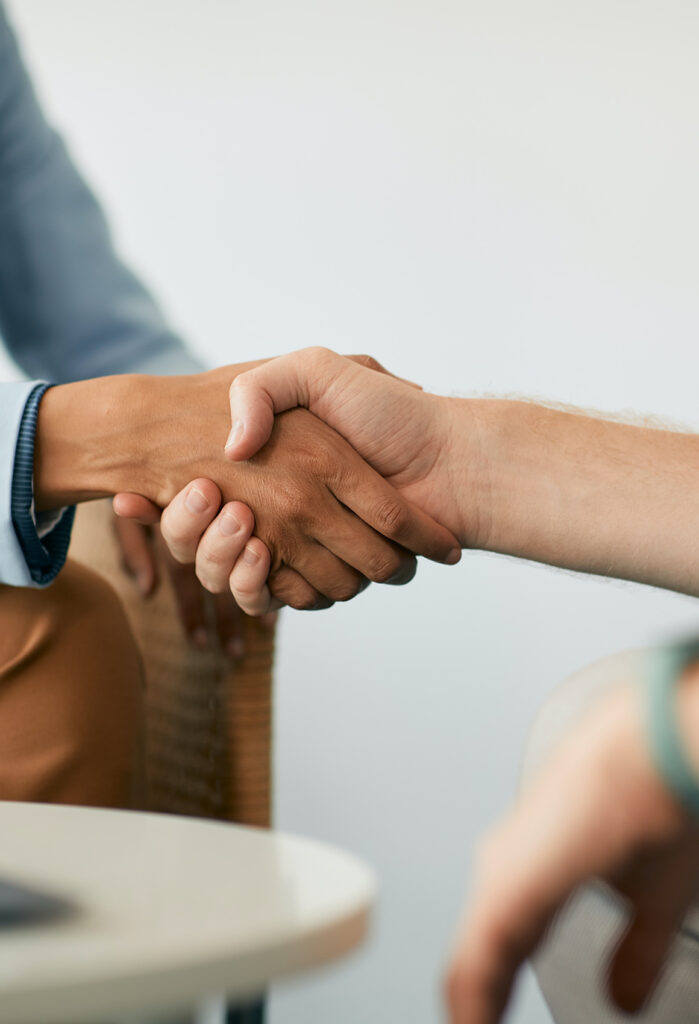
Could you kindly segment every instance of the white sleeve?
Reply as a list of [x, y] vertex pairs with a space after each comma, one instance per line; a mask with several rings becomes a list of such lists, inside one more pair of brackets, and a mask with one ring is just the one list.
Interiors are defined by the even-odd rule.
[[18, 433], [27, 400], [38, 382], [34, 381], [0, 382], [0, 583], [22, 586], [34, 586], [31, 573], [13, 525], [11, 508], [14, 464]]

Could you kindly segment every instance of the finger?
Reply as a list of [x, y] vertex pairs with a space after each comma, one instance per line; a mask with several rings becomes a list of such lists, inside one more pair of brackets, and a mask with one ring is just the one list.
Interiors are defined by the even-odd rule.
[[314, 589], [303, 576], [290, 567], [282, 566], [271, 575], [269, 581], [269, 587], [273, 597], [277, 601], [299, 610], [310, 611], [322, 610], [332, 607], [333, 602], [324, 595]]
[[163, 512], [161, 522], [161, 533], [173, 557], [180, 563], [191, 563], [195, 561], [196, 550], [202, 535], [217, 513], [221, 502], [221, 492], [214, 482], [206, 479], [196, 479], [179, 492]]
[[[517, 971], [525, 959], [536, 947], [552, 915], [556, 904], [551, 900], [540, 901], [528, 899], [511, 887], [508, 892], [517, 898], [512, 907], [506, 906], [500, 895], [500, 887], [507, 884], [505, 873], [499, 866], [480, 871], [476, 878], [476, 894], [461, 935], [451, 956], [445, 986], [451, 1022], [463, 1024], [497, 1024], [508, 1003]], [[517, 917], [524, 902], [534, 907], [536, 911], [524, 921]], [[503, 854], [493, 855], [499, 863]]]
[[113, 509], [117, 517], [134, 519], [144, 525], [159, 523], [162, 511], [157, 505], [141, 495], [123, 492], [116, 495], [113, 500]]
[[[352, 599], [365, 589], [369, 582], [362, 574], [339, 558], [325, 547], [316, 543], [304, 544], [295, 559], [293, 568], [313, 589], [333, 602], [344, 602]], [[385, 559], [390, 559], [391, 569], [396, 564], [398, 573], [405, 571], [401, 559], [389, 546], [379, 540], [377, 546], [387, 551], [376, 556], [380, 560], [382, 565], [386, 564]]]
[[244, 614], [229, 591], [222, 593], [216, 594], [213, 601], [217, 636], [222, 650], [228, 658], [235, 662], [241, 661], [245, 654], [244, 627]]
[[244, 548], [254, 529], [254, 516], [247, 506], [239, 502], [228, 502], [222, 509], [204, 533], [197, 547], [195, 555], [196, 575], [204, 587], [212, 593], [229, 593], [229, 580], [233, 567]]
[[186, 635], [193, 646], [202, 651], [209, 649], [211, 645], [207, 621], [205, 600], [207, 595], [196, 577], [192, 565], [183, 565], [170, 558], [168, 566], [179, 617]]
[[627, 873], [627, 878], [619, 890], [630, 899], [634, 910], [633, 916], [612, 957], [609, 975], [609, 989], [615, 1003], [627, 1013], [635, 1013], [642, 1009], [656, 986], [671, 944], [697, 892], [697, 862], [699, 858], [699, 845], [694, 837], [660, 857], [651, 853], [645, 863]]
[[358, 457], [352, 467], [345, 464], [330, 484], [333, 495], [369, 526], [385, 537], [416, 555], [423, 555], [431, 560], [447, 564], [456, 564], [461, 558], [460, 544], [453, 534], [405, 498]]
[[[481, 846], [471, 906], [453, 954], [447, 980], [447, 997], [453, 1021], [486, 1024], [499, 1020], [509, 997], [519, 967], [538, 945], [556, 913], [579, 883], [591, 876], [605, 873], [610, 857], [616, 856], [612, 829], [599, 834], [599, 795], [604, 778], [582, 790], [579, 783], [585, 764], [576, 750], [571, 757], [569, 744], [544, 771], [516, 808]], [[510, 856], [513, 849], [518, 851], [517, 859]]]
[[270, 612], [260, 617], [259, 622], [265, 629], [272, 630], [275, 628], [278, 620], [278, 611]]
[[676, 933], [680, 921], [670, 921], [666, 916], [659, 920], [655, 917], [637, 913], [622, 939], [615, 953], [609, 980], [609, 990], [616, 1005], [626, 1013], [636, 1013], [642, 1008], [656, 984], [670, 945]]
[[158, 581], [158, 571], [151, 538], [146, 527], [133, 520], [115, 518], [114, 527], [121, 555], [123, 565], [128, 574], [134, 578], [143, 597], [150, 596], [156, 589]]
[[[294, 567], [320, 591], [324, 577], [330, 587], [333, 567], [338, 570], [344, 563], [356, 570], [361, 580], [394, 585], [401, 585], [411, 581], [417, 570], [417, 563], [413, 554], [387, 540], [333, 498], [332, 504], [318, 516], [316, 524], [312, 528], [319, 545], [335, 556], [340, 562], [323, 561], [322, 577], [314, 566], [314, 561], [320, 558], [318, 547], [308, 544], [301, 546], [294, 557]], [[339, 595], [336, 600], [344, 600]]]
[[271, 558], [268, 549], [259, 538], [251, 537], [231, 572], [229, 582], [231, 593], [242, 610], [247, 614], [253, 616], [265, 615], [279, 607], [266, 583], [271, 567]]

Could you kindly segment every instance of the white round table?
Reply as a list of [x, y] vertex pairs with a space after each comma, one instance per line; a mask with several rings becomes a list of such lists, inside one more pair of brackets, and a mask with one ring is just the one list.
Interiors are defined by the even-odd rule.
[[373, 872], [356, 857], [318, 842], [219, 823], [161, 815], [46, 805], [0, 803], [0, 876], [70, 898], [78, 904], [78, 912], [64, 919], [0, 929], [0, 1021], [18, 1024], [74, 1024], [107, 1021], [135, 1012], [152, 1016], [192, 1006], [210, 993], [225, 992], [230, 998], [254, 996], [279, 977], [317, 966], [346, 954], [364, 939], [376, 887]]

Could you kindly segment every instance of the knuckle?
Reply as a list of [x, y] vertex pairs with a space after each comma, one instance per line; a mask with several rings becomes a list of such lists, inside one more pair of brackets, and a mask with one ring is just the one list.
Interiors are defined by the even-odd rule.
[[309, 346], [302, 351], [305, 358], [314, 363], [322, 360], [326, 360], [335, 354], [326, 346], [315, 345], [313, 346]]
[[[306, 521], [309, 513], [309, 494], [304, 494], [300, 487], [294, 486], [285, 486], [277, 493], [277, 518], [280, 525], [286, 522], [292, 521], [297, 524]], [[304, 456], [304, 472], [309, 471], [309, 460]]]
[[373, 357], [367, 354], [362, 354], [358, 356], [356, 361], [365, 367], [372, 370], [379, 371], [383, 369], [380, 363]]
[[213, 594], [223, 593], [227, 589], [227, 585], [225, 579], [209, 574], [199, 566], [197, 565], [195, 572], [197, 578], [203, 587], [209, 592]]
[[183, 549], [190, 540], [190, 534], [185, 525], [177, 516], [173, 514], [166, 508], [163, 513], [161, 520], [161, 532], [164, 539], [171, 548], [176, 556], [174, 548]]
[[235, 571], [230, 575], [230, 589], [237, 601], [239, 597], [247, 602], [261, 600], [265, 587], [264, 583], [260, 583], [246, 577], [237, 575]]
[[408, 583], [415, 577], [417, 570], [417, 559], [413, 556], [402, 555], [399, 560], [399, 567], [395, 574], [386, 582], [396, 585], [403, 585]]
[[387, 497], [380, 502], [375, 511], [376, 528], [385, 536], [394, 537], [401, 536], [409, 523], [409, 515], [405, 506], [398, 499], [391, 497]]
[[237, 390], [245, 383], [245, 379], [247, 374], [245, 372], [236, 376], [231, 382], [228, 389], [229, 399], [233, 398]]
[[220, 570], [225, 569], [228, 573], [232, 567], [232, 559], [225, 550], [214, 547], [208, 547], [200, 546], [197, 556], [197, 563], [203, 567], [208, 567], [215, 570]]
[[339, 583], [331, 588], [328, 595], [335, 601], [344, 602], [351, 600], [358, 595], [361, 589], [361, 583], [357, 580], [347, 580]]
[[[331, 477], [336, 478], [338, 469], [327, 444], [318, 441], [308, 446], [304, 454], [304, 460], [305, 468], [308, 478], [324, 480]], [[302, 496], [305, 504], [308, 500], [308, 494]]]
[[367, 576], [373, 581], [379, 583], [385, 583], [392, 579], [398, 572], [401, 566], [401, 562], [399, 557], [396, 553], [388, 551], [383, 551], [370, 555]]

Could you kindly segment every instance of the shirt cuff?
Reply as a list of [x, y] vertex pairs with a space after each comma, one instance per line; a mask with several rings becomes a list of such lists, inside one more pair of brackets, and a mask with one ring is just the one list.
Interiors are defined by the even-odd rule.
[[37, 524], [34, 502], [33, 474], [34, 470], [34, 444], [39, 404], [49, 385], [41, 382], [31, 391], [25, 406], [18, 432], [12, 481], [11, 504], [12, 523], [33, 583], [39, 586], [45, 586], [52, 582], [65, 563], [69, 546], [75, 511], [74, 506], [58, 513], [57, 521], [51, 522], [56, 513], [43, 514], [41, 525]]

